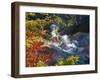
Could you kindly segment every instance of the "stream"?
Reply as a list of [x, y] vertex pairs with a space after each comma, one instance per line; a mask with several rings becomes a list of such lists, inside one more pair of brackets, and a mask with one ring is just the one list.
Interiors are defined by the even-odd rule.
[[60, 38], [58, 42], [57, 39], [55, 40], [57, 41], [53, 41], [49, 42], [49, 44], [48, 45], [55, 50], [55, 52], [54, 61], [58, 59], [60, 57], [66, 58], [68, 56], [75, 55], [79, 55], [80, 57], [79, 65], [80, 64], [89, 64], [89, 33], [86, 33], [78, 32], [74, 34], [69, 38], [69, 36], [67, 34], [63, 35], [59, 35], [58, 30], [58, 27], [56, 25], [52, 25], [52, 30], [51, 35], [52, 33], [52, 38], [56, 37], [56, 38], [59, 36], [60, 36]]

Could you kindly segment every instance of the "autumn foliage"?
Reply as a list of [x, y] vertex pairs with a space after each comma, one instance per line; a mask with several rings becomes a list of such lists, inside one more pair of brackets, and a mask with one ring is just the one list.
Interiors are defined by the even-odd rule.
[[[25, 20], [26, 24], [25, 23], [26, 27], [25, 25], [26, 29], [26, 46], [25, 44], [26, 48], [26, 67], [30, 67], [49, 66], [51, 63], [54, 57], [54, 53], [55, 54], [53, 50], [54, 49], [49, 48], [47, 45], [51, 38], [50, 27], [49, 27], [52, 23], [56, 22], [54, 23], [57, 24], [60, 26], [60, 30], [59, 32], [63, 33], [66, 29], [67, 28], [68, 28], [73, 25], [77, 25], [78, 22], [76, 20], [76, 16], [72, 15], [66, 15], [56, 14], [40, 13], [26, 12], [26, 22]], [[56, 65], [58, 65], [57, 63]]]

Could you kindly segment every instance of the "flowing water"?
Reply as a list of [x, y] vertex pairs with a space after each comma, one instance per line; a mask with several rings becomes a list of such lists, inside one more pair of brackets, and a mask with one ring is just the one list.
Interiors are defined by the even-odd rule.
[[76, 35], [78, 36], [75, 36], [71, 41], [68, 35], [67, 34], [61, 35], [60, 35], [58, 31], [59, 29], [59, 27], [57, 25], [53, 24], [50, 26], [52, 30], [51, 34], [52, 36], [52, 40], [54, 38], [55, 39], [56, 37], [56, 40], [54, 40], [50, 41], [48, 45], [55, 50], [55, 55], [56, 53], [55, 58], [62, 57], [66, 57], [70, 55], [79, 55], [80, 57], [80, 64], [89, 63], [89, 49], [86, 48], [89, 48], [89, 34], [87, 33], [83, 33], [79, 32], [74, 35], [78, 34]]

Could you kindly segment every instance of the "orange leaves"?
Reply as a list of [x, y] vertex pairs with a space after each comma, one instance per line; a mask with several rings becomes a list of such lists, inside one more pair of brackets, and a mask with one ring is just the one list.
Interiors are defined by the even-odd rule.
[[54, 53], [53, 50], [48, 47], [39, 47], [36, 49], [35, 49], [31, 47], [32, 48], [27, 48], [26, 51], [26, 67], [36, 67], [42, 63], [40, 62], [44, 63], [40, 66], [49, 65], [53, 58]]
[[35, 66], [34, 64], [36, 61], [36, 55], [34, 53], [36, 52], [31, 48], [27, 48], [26, 51], [26, 67], [30, 67]]
[[40, 28], [39, 32], [41, 36], [46, 35], [44, 34], [48, 31], [43, 29], [45, 28], [41, 27], [41, 30]]
[[[49, 50], [48, 49], [50, 48], [42, 47], [43, 44], [47, 44], [46, 43], [43, 37], [47, 31], [44, 29], [43, 25], [40, 25], [39, 29], [38, 30], [30, 31], [32, 30], [28, 31], [30, 30], [26, 31], [26, 67], [35, 67], [40, 66], [49, 65], [50, 61], [51, 63], [53, 52]], [[38, 23], [41, 24], [39, 22], [41, 21], [37, 20]], [[35, 27], [31, 27], [31, 28], [35, 28]], [[37, 28], [38, 28], [38, 26], [36, 27]]]
[[46, 47], [42, 47], [37, 49], [37, 53], [39, 53], [38, 57], [38, 61], [39, 60], [47, 64], [49, 64], [52, 60], [54, 53], [52, 49], [48, 47], [44, 46]]
[[35, 41], [33, 44], [33, 49], [37, 49], [38, 48], [42, 45], [43, 45], [43, 42]]
[[26, 36], [31, 37], [37, 34], [34, 32], [26, 32]]

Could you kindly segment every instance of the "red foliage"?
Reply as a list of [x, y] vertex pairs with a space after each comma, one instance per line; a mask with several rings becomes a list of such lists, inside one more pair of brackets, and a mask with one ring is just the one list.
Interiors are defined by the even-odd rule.
[[42, 44], [43, 46], [43, 42], [35, 41], [34, 42], [32, 47], [34, 48], [32, 49], [36, 49], [39, 48]]
[[35, 67], [38, 61], [40, 60], [47, 64], [48, 66], [52, 60], [54, 52], [49, 48], [47, 47], [41, 47], [37, 49], [31, 48], [26, 49], [26, 67]]

